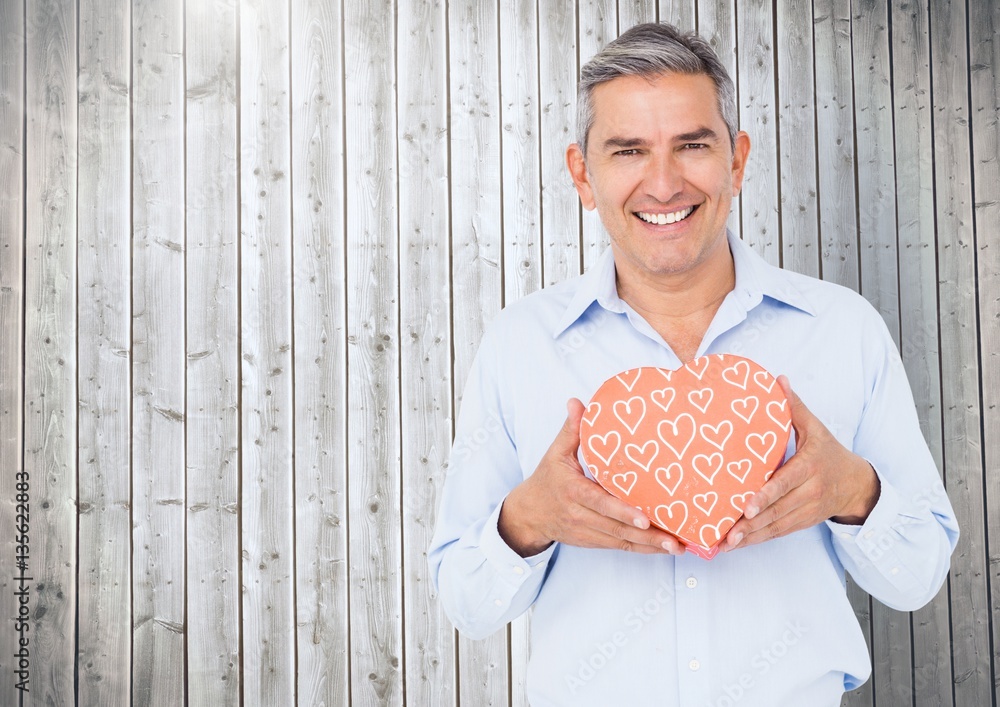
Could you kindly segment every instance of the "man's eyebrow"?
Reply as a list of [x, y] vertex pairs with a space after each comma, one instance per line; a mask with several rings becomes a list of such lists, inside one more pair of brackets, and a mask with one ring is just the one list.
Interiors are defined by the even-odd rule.
[[640, 138], [612, 137], [605, 140], [602, 146], [605, 150], [614, 149], [631, 149], [646, 146], [646, 141]]
[[718, 134], [710, 128], [706, 127], [699, 128], [701, 129], [690, 132], [677, 135], [673, 138], [675, 142], [695, 142], [708, 139], [711, 140], [718, 140], [719, 138]]

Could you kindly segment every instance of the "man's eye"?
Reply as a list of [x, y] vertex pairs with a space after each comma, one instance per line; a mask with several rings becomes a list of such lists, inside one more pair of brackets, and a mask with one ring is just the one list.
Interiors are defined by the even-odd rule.
[[639, 153], [636, 149], [626, 149], [624, 150], [616, 151], [614, 154], [617, 156], [629, 156], [634, 155]]
[[704, 149], [708, 147], [708, 145], [703, 143], [687, 143], [683, 145], [683, 148], [687, 150], [691, 150]]

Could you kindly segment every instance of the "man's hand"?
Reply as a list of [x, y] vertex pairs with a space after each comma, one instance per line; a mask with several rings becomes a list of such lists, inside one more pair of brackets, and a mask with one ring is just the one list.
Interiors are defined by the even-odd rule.
[[498, 521], [498, 530], [503, 540], [523, 558], [540, 553], [554, 541], [588, 548], [610, 548], [645, 553], [668, 553], [680, 555], [686, 550], [675, 537], [650, 525], [649, 519], [639, 510], [612, 496], [585, 475], [577, 457], [580, 440], [579, 429], [585, 406], [575, 397], [567, 403], [568, 418], [532, 475], [510, 492], [504, 502]]
[[791, 421], [796, 434], [796, 452], [746, 504], [744, 515], [729, 532], [722, 548], [729, 550], [762, 542], [810, 527], [828, 519], [845, 524], [860, 525], [865, 521], [879, 498], [881, 485], [870, 463], [843, 446], [792, 390], [786, 376], [777, 379], [790, 403]]

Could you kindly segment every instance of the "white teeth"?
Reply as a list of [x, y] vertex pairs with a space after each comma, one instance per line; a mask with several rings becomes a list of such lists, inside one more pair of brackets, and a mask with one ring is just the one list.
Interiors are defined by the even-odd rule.
[[683, 210], [671, 213], [656, 213], [638, 212], [637, 215], [643, 220], [650, 223], [660, 225], [671, 224], [684, 219], [694, 210], [693, 206]]

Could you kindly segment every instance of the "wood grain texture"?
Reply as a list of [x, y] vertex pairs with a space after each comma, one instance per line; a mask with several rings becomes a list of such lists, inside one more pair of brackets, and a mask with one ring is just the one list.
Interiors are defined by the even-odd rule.
[[577, 27], [575, 3], [570, 0], [554, 2], [540, 2], [538, 8], [539, 56], [539, 98], [541, 109], [539, 138], [541, 155], [541, 229], [543, 256], [542, 283], [547, 286], [580, 273], [582, 265], [579, 201], [566, 166], [565, 157], [567, 146], [576, 141]]
[[950, 587], [952, 608], [952, 657], [955, 705], [987, 705], [992, 701], [990, 635], [986, 578], [986, 563], [979, 365], [976, 338], [975, 247], [969, 121], [966, 4], [944, 0], [930, 6], [930, 33], [937, 227], [939, 235], [938, 250], [945, 481], [962, 533], [953, 557]]
[[816, 98], [820, 208], [821, 275], [825, 279], [858, 291], [860, 284], [858, 260], [857, 205], [855, 173], [854, 113], [852, 78], [851, 29], [850, 0], [817, 0], [814, 4], [814, 31]]
[[395, 12], [392, 1], [344, 5], [345, 38], [366, 37], [364, 43], [347, 38], [345, 50], [346, 104], [345, 120], [347, 173], [347, 260], [348, 366], [348, 431], [350, 546], [349, 588], [351, 599], [350, 631], [352, 704], [400, 704], [403, 699], [402, 589], [399, 353], [398, 212], [394, 50], [396, 39], [394, 23], [384, 21]]
[[657, 18], [659, 22], [671, 24], [684, 31], [696, 31], [697, 0], [659, 0], [657, 10]]
[[[80, 657], [76, 699], [82, 704], [129, 705], [132, 693], [131, 571], [130, 405], [131, 299], [130, 118], [130, 12], [127, 3], [80, 3], [78, 104], [79, 136], [78, 268], [79, 384], [78, 424], [79, 512], [78, 640]], [[183, 674], [171, 682], [182, 683]]]
[[778, 0], [775, 7], [777, 68], [779, 166], [781, 267], [815, 277], [819, 276], [818, 191], [816, 164], [816, 152], [814, 64], [812, 6], [793, 0]]
[[30, 691], [24, 704], [67, 705], [75, 702], [77, 568], [77, 333], [76, 316], [77, 264], [77, 5], [53, 2], [26, 3], [25, 66], [26, 156], [25, 207], [25, 270], [24, 469], [31, 485], [30, 550], [27, 572], [31, 578]]
[[638, 24], [648, 22], [655, 22], [657, 19], [657, 7], [656, 0], [618, 0], [618, 23], [621, 33]]
[[[900, 350], [914, 397], [921, 428], [939, 470], [942, 466], [940, 358], [937, 318], [937, 274], [934, 214], [934, 183], [931, 120], [927, 1], [921, 0], [904, 7], [892, 5], [892, 39], [894, 115], [895, 146], [896, 176], [895, 187], [899, 252]], [[913, 649], [913, 696], [915, 705], [953, 705], [950, 642], [949, 594], [946, 587], [925, 607], [911, 614]]]
[[185, 313], [184, 210], [183, 14], [180, 6], [161, 7], [151, 2], [134, 2], [132, 10], [134, 105], [133, 114], [133, 282], [132, 286], [133, 324], [133, 408], [132, 431], [133, 489], [133, 699], [141, 704], [170, 705], [183, 701], [185, 633], [185, 423]]
[[[996, 38], [1000, 28], [1000, 5], [993, 3], [969, 4], [969, 26], [973, 191], [979, 313], [978, 326], [982, 367], [982, 423], [987, 502], [987, 541], [990, 548], [1000, 547], [1000, 479], [989, 471], [1000, 469], [1000, 121], [1000, 50]], [[1000, 558], [994, 548], [989, 558], [990, 602], [992, 621], [992, 648], [991, 663], [995, 674], [1000, 654], [1000, 627], [996, 618], [1000, 615]], [[994, 705], [1000, 698], [1000, 687], [994, 683], [993, 693]]]
[[405, 690], [407, 704], [457, 705], [457, 688], [454, 683], [456, 636], [436, 597], [426, 558], [448, 462], [452, 426], [450, 232], [448, 176], [448, 134], [447, 17], [445, 3], [427, 0], [399, 5], [398, 22], [398, 65], [397, 139], [399, 159], [399, 236], [401, 395], [401, 442], [407, 453], [402, 456], [402, 498], [405, 640], [404, 648]]
[[295, 488], [297, 693], [300, 704], [349, 704], [349, 608], [347, 575], [348, 537], [346, 428], [347, 408], [344, 187], [342, 23], [341, 4], [300, 0], [292, 3], [292, 152], [295, 336]]
[[[500, 148], [499, 21], [497, 4], [470, 0], [457, 0], [448, 3], [451, 180], [452, 280], [453, 304], [453, 374], [456, 412], [460, 411], [462, 391], [485, 327], [500, 309], [502, 298], [501, 252], [503, 246]], [[459, 704], [504, 705], [509, 704], [509, 673], [506, 631], [499, 631], [481, 642], [459, 637], [458, 676]]]
[[[609, 42], [618, 36], [617, 9], [614, 0], [577, 0], [579, 62], [580, 68]], [[581, 223], [583, 269], [587, 270], [595, 263], [601, 254], [610, 245], [610, 238], [602, 224], [596, 210], [588, 211], [580, 208], [582, 214]]]
[[240, 4], [240, 150], [241, 253], [240, 272], [242, 397], [241, 401], [242, 457], [241, 505], [243, 612], [243, 699], [249, 705], [293, 704], [295, 700], [295, 647], [293, 511], [292, 271], [290, 182], [289, 7], [261, 0]]
[[186, 490], [187, 656], [188, 696], [190, 703], [231, 707], [240, 703], [240, 604], [240, 426], [238, 159], [237, 124], [238, 109], [237, 16], [235, 6], [226, 0], [188, 3], [185, 16], [186, 138], [185, 210], [186, 214], [186, 437], [187, 459]]
[[737, 3], [738, 51], [738, 63], [739, 127], [750, 135], [752, 147], [747, 164], [741, 196], [741, 214], [742, 238], [764, 259], [774, 265], [780, 264], [781, 253], [778, 185], [779, 181], [777, 137], [776, 128], [778, 121], [774, 67], [773, 10], [768, 6], [755, 6], [745, 3]]
[[[30, 505], [31, 483], [24, 475], [23, 456], [24, 286], [25, 236], [24, 210], [25, 206], [24, 99], [25, 60], [24, 5], [20, 0], [0, 0], [0, 27], [4, 27], [0, 49], [0, 459], [5, 460], [6, 472], [0, 476], [0, 551], [7, 560], [6, 567], [13, 567], [19, 544], [18, 515], [25, 510], [17, 504], [27, 501]], [[19, 634], [13, 621], [21, 612], [19, 601], [20, 582], [13, 578], [21, 572], [6, 571], [0, 577], [0, 616], [8, 617], [4, 630], [0, 632], [0, 674], [10, 677], [0, 682], [0, 704], [16, 704], [21, 693], [14, 687], [19, 681], [15, 670], [19, 669]], [[30, 617], [30, 606], [24, 606], [25, 615]]]

